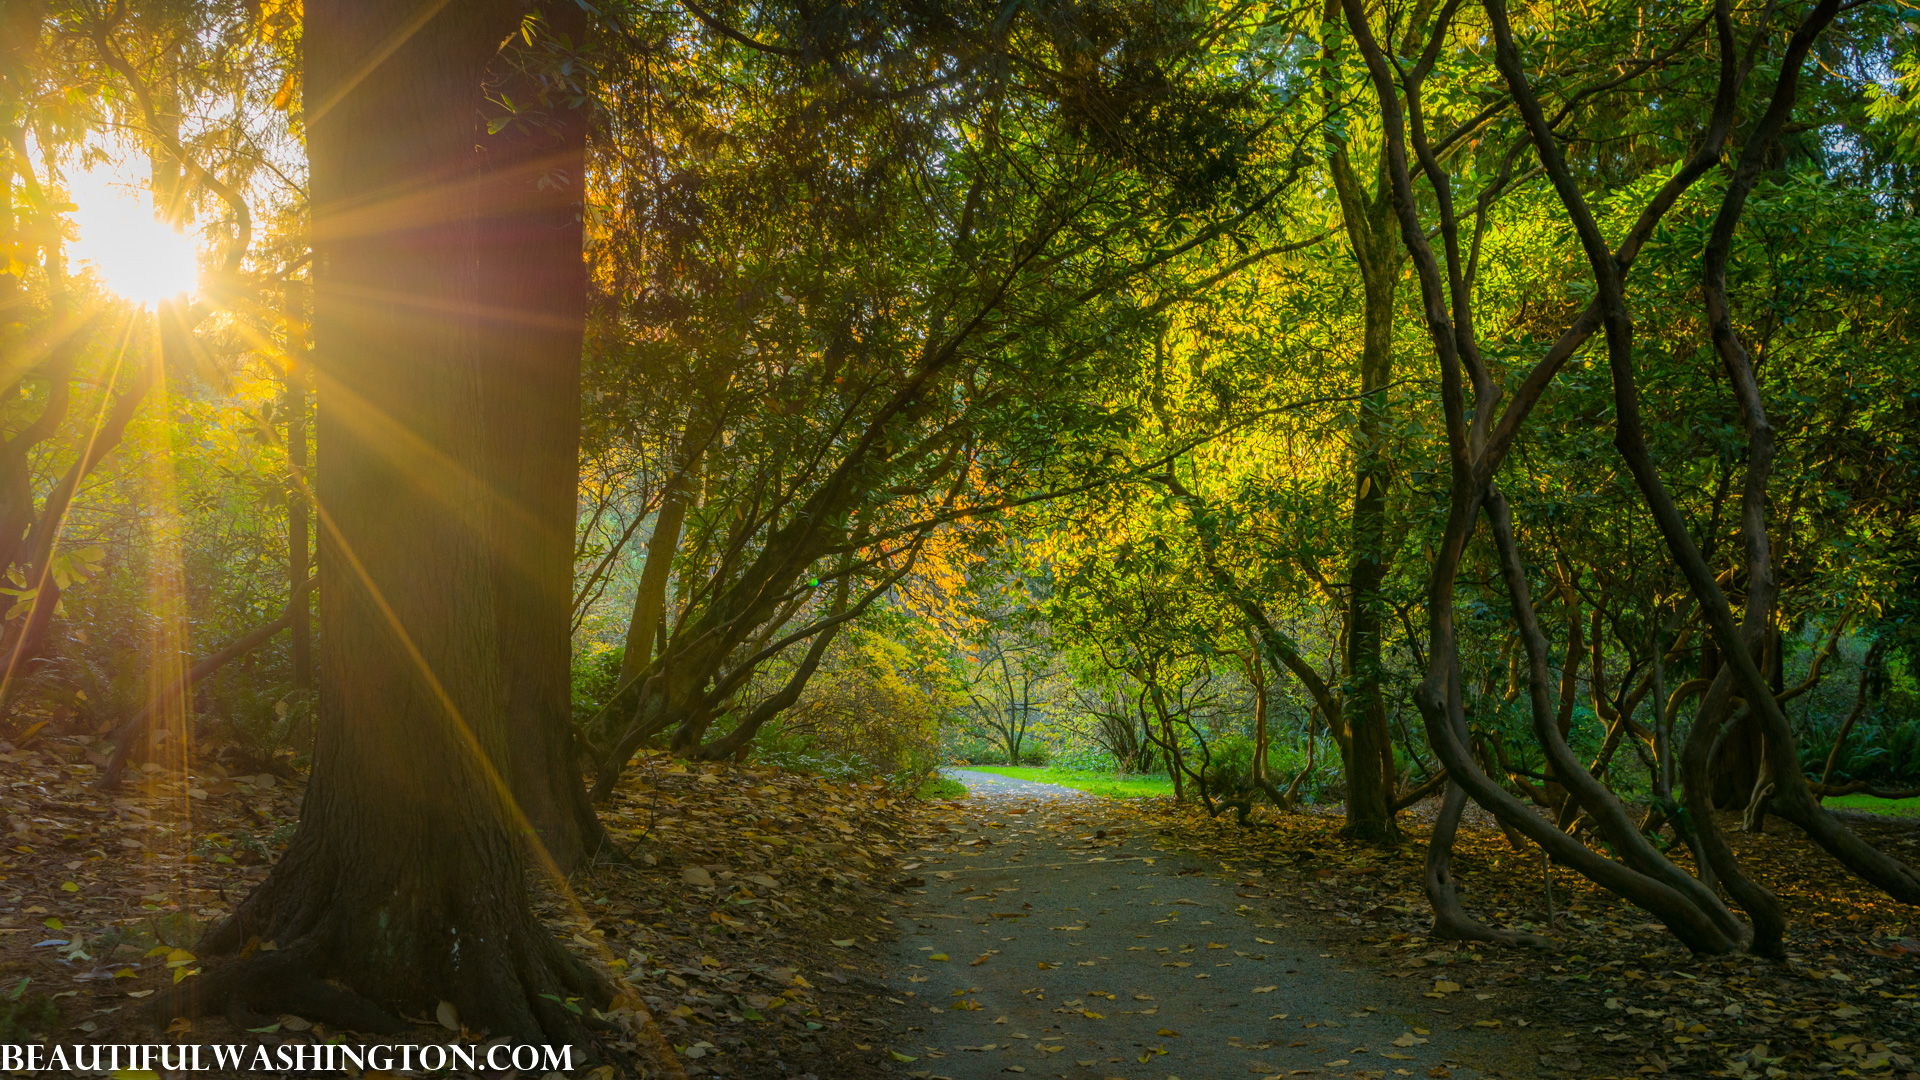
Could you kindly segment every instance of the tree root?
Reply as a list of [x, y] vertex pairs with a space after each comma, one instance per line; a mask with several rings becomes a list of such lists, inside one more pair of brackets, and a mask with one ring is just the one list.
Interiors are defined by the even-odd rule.
[[424, 891], [409, 892], [337, 875], [332, 854], [297, 841], [267, 880], [194, 948], [204, 957], [232, 957], [185, 981], [154, 1004], [161, 1020], [227, 1011], [241, 1015], [290, 1013], [348, 1030], [389, 1034], [405, 1029], [405, 1016], [432, 1016], [443, 998], [456, 1008], [463, 1024], [520, 1042], [572, 1045], [586, 1051], [589, 1007], [604, 1007], [614, 998], [613, 987], [534, 918], [519, 895], [493, 896], [464, 882], [471, 876], [454, 867]]
[[305, 950], [288, 949], [259, 951], [190, 978], [165, 991], [149, 1007], [150, 1018], [162, 1024], [176, 1017], [194, 1018], [223, 1013], [242, 1027], [262, 1027], [281, 1014], [292, 1014], [350, 1031], [395, 1035], [408, 1027], [404, 1021], [365, 997], [322, 980]]
[[1457, 886], [1451, 870], [1451, 851], [1459, 822], [1468, 798], [1466, 790], [1450, 781], [1445, 787], [1441, 808], [1436, 818], [1428, 848], [1423, 883], [1435, 918], [1429, 937], [1438, 940], [1476, 941], [1557, 950], [1558, 943], [1544, 936], [1494, 928], [1472, 918], [1459, 901]]
[[[188, 979], [165, 992], [149, 1008], [151, 1018], [161, 1025], [178, 1016], [190, 1019], [223, 1014], [240, 1027], [253, 1028], [272, 1023], [282, 1014], [291, 1014], [347, 1031], [391, 1035], [408, 1030], [408, 1022], [381, 1002], [329, 979], [316, 941], [281, 949], [252, 949], [241, 956]], [[571, 1045], [584, 1052], [588, 1049], [588, 1028], [606, 1026], [588, 1023], [585, 1010], [577, 1013], [565, 1003], [570, 998], [583, 998], [599, 1006], [612, 1000], [612, 991], [597, 973], [555, 943], [550, 950], [566, 958], [537, 972], [514, 972], [515, 984], [486, 988], [470, 986], [448, 992], [468, 1000], [463, 1016], [519, 1012], [531, 1020], [499, 1032], [520, 1041]], [[473, 998], [491, 988], [494, 1009], [476, 1007]], [[522, 998], [517, 1004], [501, 1000], [510, 996]], [[202, 948], [216, 944], [212, 934]]]

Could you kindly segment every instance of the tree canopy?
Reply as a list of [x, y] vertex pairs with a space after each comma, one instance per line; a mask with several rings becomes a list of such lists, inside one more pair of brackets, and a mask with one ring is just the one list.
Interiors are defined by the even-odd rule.
[[[8, 5], [0, 64], [0, 632], [0, 708], [17, 742], [45, 723], [92, 743], [106, 787], [128, 767], [210, 753], [307, 772], [307, 811], [270, 879], [205, 941], [227, 961], [165, 1003], [177, 1012], [298, 1006], [370, 1030], [445, 999], [494, 1028], [570, 1042], [585, 1038], [575, 1001], [619, 994], [531, 921], [523, 878], [634, 856], [597, 814], [642, 752], [807, 763], [917, 789], [941, 763], [1055, 757], [1169, 779], [1174, 797], [1253, 830], [1307, 802], [1340, 804], [1351, 842], [1396, 844], [1407, 806], [1440, 800], [1425, 863], [1436, 936], [1527, 945], [1539, 935], [1462, 903], [1449, 852], [1469, 802], [1508, 837], [1643, 908], [1692, 951], [1780, 956], [1791, 910], [1735, 856], [1726, 833], [1782, 819], [1863, 881], [1904, 903], [1920, 903], [1920, 872], [1831, 810], [1920, 792], [1920, 292], [1920, 10], [1903, 3], [1195, 3], [762, 5], [515, 0], [386, 9], [339, 0], [42, 0]], [[199, 275], [140, 296], [113, 257], [153, 266], [168, 241], [197, 250]], [[88, 223], [119, 191], [165, 226], [153, 241]], [[505, 943], [484, 961], [448, 949], [462, 934]]]

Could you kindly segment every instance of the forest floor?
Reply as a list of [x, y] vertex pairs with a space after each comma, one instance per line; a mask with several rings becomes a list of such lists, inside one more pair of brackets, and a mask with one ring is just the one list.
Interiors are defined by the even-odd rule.
[[[1553, 875], [1558, 919], [1547, 925], [1538, 858], [1512, 852], [1485, 821], [1463, 831], [1455, 862], [1476, 915], [1558, 937], [1555, 953], [1430, 942], [1418, 882], [1425, 826], [1416, 807], [1400, 847], [1360, 848], [1339, 839], [1337, 814], [1263, 815], [1250, 829], [1160, 800], [1110, 800], [1048, 791], [926, 802], [769, 769], [683, 765], [649, 755], [601, 812], [634, 863], [601, 868], [540, 891], [542, 915], [630, 996], [608, 1013], [593, 1077], [965, 1078], [1021, 1072], [1050, 1077], [1207, 1080], [1224, 1076], [1628, 1077], [1640, 1075], [1913, 1078], [1920, 998], [1915, 912], [1853, 881], [1782, 822], [1732, 842], [1792, 912], [1790, 962], [1692, 958], [1646, 917], [1559, 870]], [[293, 1015], [244, 1033], [220, 1018], [156, 1023], [140, 1003], [200, 967], [190, 944], [263, 876], [298, 816], [299, 776], [216, 754], [181, 772], [153, 766], [110, 795], [93, 787], [99, 747], [51, 735], [0, 751], [7, 843], [0, 867], [0, 1042], [316, 1042], [351, 1036]], [[1892, 852], [1912, 853], [1920, 834], [1911, 820], [1860, 817], [1854, 824]], [[448, 1031], [423, 1016], [415, 1041], [484, 1040], [486, 1032]]]
[[[600, 814], [631, 862], [534, 884], [540, 915], [626, 996], [603, 1019], [589, 1078], [698, 1076], [851, 1078], [894, 1074], [876, 1015], [884, 1009], [877, 957], [903, 903], [894, 876], [903, 845], [917, 846], [939, 826], [940, 811], [869, 785], [845, 786], [771, 769], [687, 766], [645, 753]], [[303, 788], [299, 774], [215, 753], [182, 770], [149, 765], [111, 793], [95, 787], [102, 750], [87, 739], [48, 736], [0, 746], [6, 850], [0, 853], [0, 1043], [96, 1044], [169, 1042], [279, 1046], [333, 1041], [479, 1043], [488, 1035], [422, 1016], [409, 1036], [364, 1038], [292, 1015], [243, 1031], [220, 1016], [193, 1020], [149, 1016], [143, 1000], [202, 969], [190, 946], [265, 876], [296, 822]]]
[[1202, 854], [1166, 851], [1155, 827], [1121, 802], [1048, 785], [956, 770], [975, 796], [962, 809], [964, 825], [925, 853], [923, 875], [933, 879], [912, 911], [913, 925], [894, 950], [896, 1002], [903, 998], [921, 1068], [909, 1066], [912, 1077], [966, 1080], [1019, 1072], [1070, 1078], [1278, 1076], [1524, 1076], [1536, 1057], [1522, 1047], [1545, 1043], [1543, 1031], [1521, 1035], [1448, 1022], [1455, 1010], [1421, 997], [1426, 986], [1380, 980], [1356, 966], [1286, 905], [1273, 903], [1244, 872]]
[[[1736, 848], [1794, 914], [1787, 964], [1746, 958], [1693, 958], [1647, 917], [1563, 870], [1553, 872], [1559, 911], [1548, 925], [1540, 862], [1508, 850], [1503, 836], [1476, 812], [1455, 849], [1471, 908], [1494, 923], [1548, 934], [1560, 943], [1555, 952], [1429, 942], [1420, 879], [1424, 806], [1406, 815], [1407, 841], [1396, 848], [1358, 848], [1339, 839], [1336, 813], [1263, 815], [1252, 829], [1164, 801], [1100, 800], [1065, 791], [994, 794], [985, 788], [962, 814], [967, 826], [926, 858], [938, 885], [915, 929], [926, 937], [899, 946], [900, 964], [922, 998], [964, 990], [960, 1008], [925, 1015], [923, 1048], [934, 1066], [918, 1075], [963, 1080], [1014, 1069], [1065, 1078], [1259, 1075], [1593, 1077], [1665, 1075], [1753, 1077], [1857, 1076], [1911, 1078], [1920, 1036], [1915, 912], [1858, 883], [1781, 821], [1750, 837], [1725, 820]], [[972, 902], [1010, 914], [1053, 908], [1025, 931], [939, 922]], [[1889, 850], [1910, 853], [1920, 836], [1911, 822], [1858, 815], [1850, 823]], [[924, 950], [984, 935], [982, 954], [929, 962]]]

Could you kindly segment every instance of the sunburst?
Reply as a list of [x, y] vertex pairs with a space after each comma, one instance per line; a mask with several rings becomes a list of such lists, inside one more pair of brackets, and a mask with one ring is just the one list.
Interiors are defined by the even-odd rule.
[[72, 248], [75, 261], [90, 266], [105, 288], [121, 298], [144, 307], [157, 308], [161, 303], [193, 294], [198, 283], [198, 259], [194, 237], [155, 218], [147, 188], [105, 167], [75, 177], [70, 189], [75, 208], [72, 215], [79, 235]]

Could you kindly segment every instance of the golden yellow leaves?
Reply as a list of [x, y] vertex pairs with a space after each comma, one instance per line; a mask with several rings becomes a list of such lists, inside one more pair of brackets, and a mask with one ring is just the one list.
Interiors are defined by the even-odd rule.
[[199, 974], [200, 969], [192, 966], [197, 959], [192, 953], [182, 948], [172, 948], [163, 945], [150, 950], [148, 955], [166, 955], [166, 967], [172, 971], [172, 981], [176, 984], [191, 976]]

